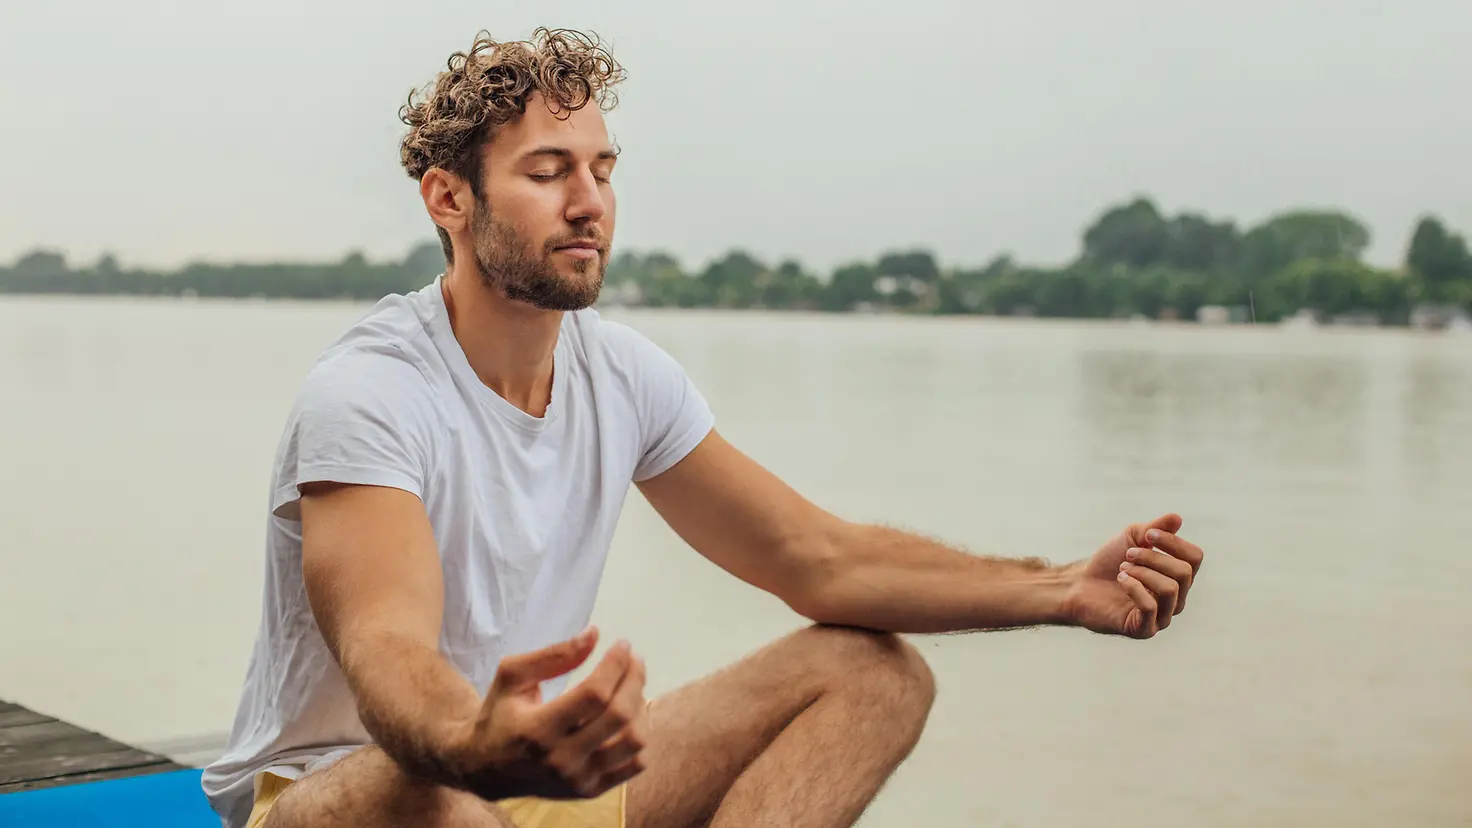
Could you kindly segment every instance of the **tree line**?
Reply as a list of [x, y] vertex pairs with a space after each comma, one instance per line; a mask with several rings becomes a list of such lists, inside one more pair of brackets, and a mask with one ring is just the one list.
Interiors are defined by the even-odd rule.
[[[1350, 213], [1331, 210], [1289, 210], [1246, 228], [1190, 210], [1167, 216], [1148, 198], [1140, 197], [1107, 208], [1082, 233], [1079, 254], [1058, 267], [1028, 266], [1002, 254], [981, 267], [944, 268], [924, 249], [894, 250], [871, 261], [854, 261], [820, 277], [793, 259], [770, 264], [742, 250], [733, 250], [696, 271], [687, 270], [675, 257], [663, 252], [619, 252], [609, 263], [604, 301], [658, 307], [1022, 315], [1057, 317], [1133, 317], [1194, 319], [1202, 306], [1222, 306], [1270, 322], [1307, 310], [1324, 317], [1351, 316], [1384, 324], [1406, 324], [1414, 307], [1428, 305], [1472, 311], [1472, 257], [1466, 239], [1429, 214], [1418, 220], [1399, 266], [1377, 269], [1361, 259], [1371, 240], [1369, 229]], [[355, 251], [336, 263], [194, 264], [166, 272], [124, 267], [107, 254], [90, 266], [72, 267], [57, 250], [35, 250], [0, 270], [0, 293], [127, 294], [370, 300], [419, 288], [444, 268], [443, 256], [436, 241], [417, 245], [402, 261], [373, 262]]]

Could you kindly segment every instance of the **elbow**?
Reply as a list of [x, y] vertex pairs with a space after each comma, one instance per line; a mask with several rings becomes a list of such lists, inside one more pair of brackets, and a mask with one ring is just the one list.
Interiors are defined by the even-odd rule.
[[795, 543], [784, 558], [790, 562], [789, 577], [780, 597], [791, 610], [817, 624], [840, 625], [846, 623], [846, 614], [843, 609], [845, 586], [852, 579], [853, 557], [844, 554], [845, 544], [835, 535], [825, 534], [803, 539]]

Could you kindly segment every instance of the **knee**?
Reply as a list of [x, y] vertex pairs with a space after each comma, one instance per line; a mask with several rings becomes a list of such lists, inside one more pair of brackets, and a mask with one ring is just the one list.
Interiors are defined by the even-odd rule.
[[913, 645], [896, 635], [854, 628], [818, 625], [797, 634], [807, 638], [807, 645], [817, 652], [814, 662], [822, 665], [829, 678], [845, 689], [873, 694], [888, 706], [917, 714], [922, 721], [928, 715], [936, 696], [936, 682], [933, 672], [922, 655]]

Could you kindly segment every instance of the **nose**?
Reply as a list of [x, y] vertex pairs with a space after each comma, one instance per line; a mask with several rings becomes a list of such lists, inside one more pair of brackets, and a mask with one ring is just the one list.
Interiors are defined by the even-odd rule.
[[607, 206], [605, 196], [591, 170], [583, 167], [578, 173], [567, 178], [569, 189], [565, 217], [570, 223], [581, 223], [596, 222], [602, 219], [607, 211]]

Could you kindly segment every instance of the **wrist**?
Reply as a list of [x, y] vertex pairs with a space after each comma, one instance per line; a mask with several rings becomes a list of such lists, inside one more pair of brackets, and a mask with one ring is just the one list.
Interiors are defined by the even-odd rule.
[[487, 762], [484, 757], [486, 741], [480, 732], [482, 728], [475, 711], [439, 718], [428, 735], [429, 753], [434, 759], [436, 781], [449, 786], [463, 788]]
[[1057, 566], [1052, 569], [1058, 586], [1053, 624], [1060, 626], [1077, 626], [1079, 617], [1075, 604], [1076, 586], [1083, 577], [1088, 561], [1078, 561]]
[[1038, 592], [1038, 610], [1042, 617], [1042, 624], [1050, 626], [1067, 625], [1070, 616], [1066, 606], [1069, 602], [1069, 589], [1073, 584], [1073, 574], [1072, 563], [1065, 566], [1051, 566], [1039, 573], [1042, 579], [1041, 588]]

